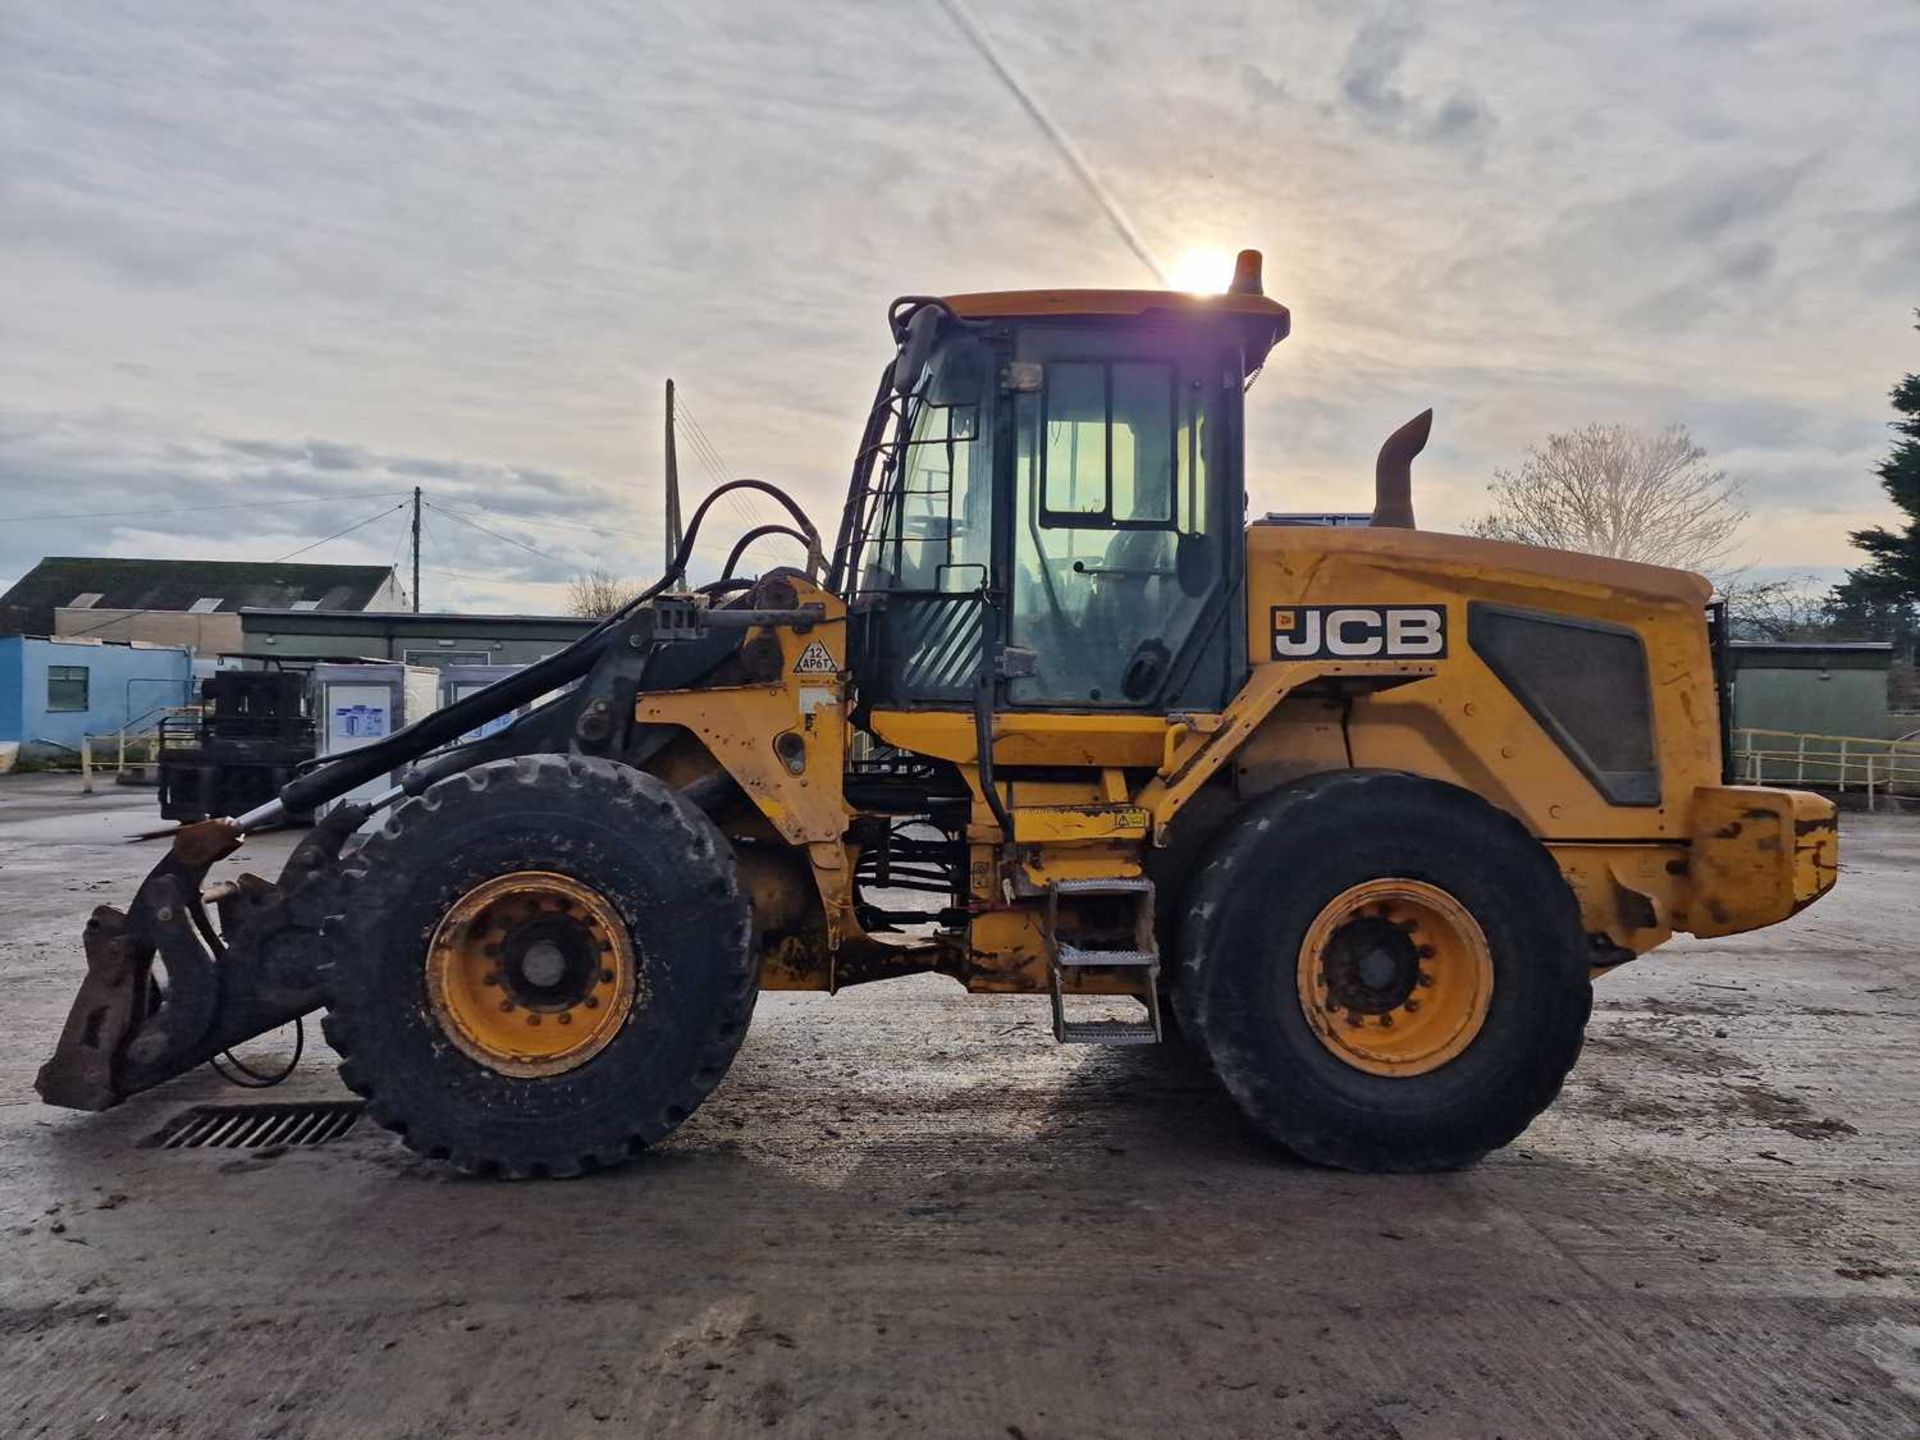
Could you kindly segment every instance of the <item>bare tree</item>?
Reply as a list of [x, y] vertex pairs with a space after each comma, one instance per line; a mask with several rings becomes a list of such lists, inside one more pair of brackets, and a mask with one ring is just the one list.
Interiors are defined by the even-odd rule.
[[1518, 471], [1498, 470], [1490, 484], [1493, 512], [1469, 524], [1470, 534], [1695, 570], [1711, 569], [1730, 555], [1747, 513], [1740, 503], [1740, 484], [1706, 462], [1706, 453], [1680, 424], [1650, 433], [1619, 424], [1593, 425], [1568, 433], [1550, 435], [1544, 445], [1530, 448]]
[[566, 610], [569, 614], [589, 618], [604, 618], [619, 609], [637, 593], [636, 589], [603, 570], [597, 568], [575, 575], [569, 582]]
[[1833, 638], [1832, 594], [1821, 594], [1814, 588], [1818, 582], [1810, 574], [1765, 581], [1751, 581], [1738, 572], [1721, 578], [1716, 586], [1726, 606], [1733, 639], [1764, 641], [1806, 641]]

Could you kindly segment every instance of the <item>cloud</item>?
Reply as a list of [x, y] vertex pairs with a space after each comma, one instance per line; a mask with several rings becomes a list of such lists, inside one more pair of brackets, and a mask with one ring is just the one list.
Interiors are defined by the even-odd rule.
[[381, 454], [332, 440], [221, 439], [153, 429], [139, 417], [98, 413], [76, 416], [9, 414], [0, 419], [0, 494], [41, 496], [34, 511], [19, 510], [0, 532], [0, 575], [18, 576], [46, 553], [269, 559], [286, 555], [362, 521], [373, 521], [307, 554], [315, 559], [404, 565], [412, 480], [433, 477], [425, 519], [428, 602], [444, 605], [457, 595], [467, 603], [511, 591], [534, 609], [558, 609], [569, 576], [595, 566], [630, 574], [636, 554], [657, 552], [660, 532], [642, 527], [608, 494], [580, 476], [544, 469]]
[[[407, 7], [343, 0], [244, 26], [190, 5], [128, 9], [107, 26], [80, 7], [40, 6], [10, 17], [0, 56], [0, 514], [196, 509], [186, 516], [0, 524], [0, 580], [48, 552], [116, 545], [218, 546], [269, 559], [425, 489], [438, 594], [457, 604], [551, 606], [571, 565], [643, 574], [659, 555], [661, 383], [670, 374], [719, 458], [681, 451], [690, 500], [720, 472], [767, 475], [831, 521], [887, 345], [882, 311], [897, 293], [1142, 283], [1144, 271], [959, 32], [918, 10], [845, 0], [682, 7]], [[1504, 9], [1337, 5], [981, 2], [979, 21], [1157, 250], [1265, 248], [1269, 288], [1292, 305], [1296, 324], [1248, 401], [1256, 509], [1363, 502], [1380, 436], [1426, 404], [1438, 407], [1435, 443], [1421, 464], [1422, 520], [1470, 514], [1490, 472], [1548, 432], [1593, 420], [1682, 421], [1754, 484], [1756, 542], [1782, 564], [1845, 551], [1845, 527], [1879, 503], [1864, 465], [1884, 440], [1885, 389], [1916, 362], [1909, 312], [1920, 295], [1920, 155], [1908, 141], [1920, 47], [1909, 0], [1859, 0], [1836, 15], [1777, 0], [1682, 0], [1646, 11], [1519, 0]], [[404, 540], [398, 515], [333, 544], [351, 554]], [[467, 530], [455, 512], [547, 554]]]
[[1256, 105], [1276, 103], [1289, 95], [1284, 81], [1275, 78], [1257, 64], [1245, 63], [1239, 68], [1241, 82], [1249, 97]]
[[1340, 94], [1365, 122], [1376, 128], [1442, 144], [1462, 144], [1479, 139], [1493, 126], [1493, 118], [1485, 102], [1468, 88], [1456, 86], [1439, 105], [1410, 96], [1401, 86], [1400, 73], [1413, 42], [1422, 35], [1422, 27], [1404, 14], [1391, 12], [1367, 18], [1360, 24], [1346, 52], [1339, 73]]
[[1401, 16], [1381, 15], [1363, 21], [1356, 32], [1340, 71], [1340, 89], [1347, 100], [1372, 120], [1387, 126], [1397, 125], [1410, 106], [1407, 98], [1394, 83], [1410, 43], [1420, 34], [1420, 26]]

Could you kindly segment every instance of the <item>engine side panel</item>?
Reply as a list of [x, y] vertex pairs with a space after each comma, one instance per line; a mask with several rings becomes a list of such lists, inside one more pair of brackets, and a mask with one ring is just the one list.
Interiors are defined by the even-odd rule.
[[[1435, 666], [1430, 678], [1370, 693], [1313, 692], [1289, 698], [1237, 755], [1236, 772], [1242, 790], [1257, 791], [1328, 763], [1404, 770], [1461, 785], [1518, 816], [1543, 840], [1681, 842], [1689, 836], [1693, 792], [1719, 782], [1721, 761], [1710, 653], [1703, 612], [1710, 591], [1704, 579], [1683, 572], [1471, 538], [1414, 531], [1255, 526], [1249, 532], [1249, 628], [1256, 666], [1310, 658], [1313, 644], [1352, 661], [1421, 660]], [[1473, 605], [1630, 631], [1642, 642], [1657, 787], [1649, 803], [1617, 804], [1480, 652], [1470, 637]]]

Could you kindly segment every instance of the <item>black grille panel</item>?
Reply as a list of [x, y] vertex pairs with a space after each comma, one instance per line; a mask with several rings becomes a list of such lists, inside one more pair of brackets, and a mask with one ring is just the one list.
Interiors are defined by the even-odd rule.
[[977, 592], [889, 592], [861, 617], [867, 665], [862, 679], [863, 699], [869, 705], [927, 703], [966, 704], [972, 700], [979, 676], [983, 644], [985, 603]]
[[271, 1146], [310, 1146], [340, 1139], [352, 1129], [366, 1108], [361, 1101], [333, 1101], [329, 1102], [211, 1105], [195, 1107], [175, 1117], [142, 1144], [157, 1148], [255, 1149]]

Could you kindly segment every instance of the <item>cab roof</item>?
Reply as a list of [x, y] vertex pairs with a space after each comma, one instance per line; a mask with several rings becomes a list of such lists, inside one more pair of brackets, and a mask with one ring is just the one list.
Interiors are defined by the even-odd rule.
[[1290, 313], [1285, 306], [1259, 293], [1198, 293], [1162, 290], [1084, 289], [1056, 289], [970, 293], [943, 297], [945, 304], [960, 318], [974, 320], [1079, 318], [1113, 320], [1166, 318], [1193, 319], [1218, 316], [1239, 321], [1246, 334], [1243, 362], [1249, 374], [1261, 367], [1272, 347], [1290, 333]]
[[1102, 317], [1138, 317], [1162, 311], [1185, 315], [1222, 314], [1261, 317], [1277, 322], [1276, 339], [1287, 335], [1291, 316], [1285, 306], [1261, 294], [1229, 293], [1204, 294], [1180, 291], [1113, 289], [1056, 289], [970, 293], [943, 297], [945, 303], [960, 317], [974, 319], [1073, 316]]

